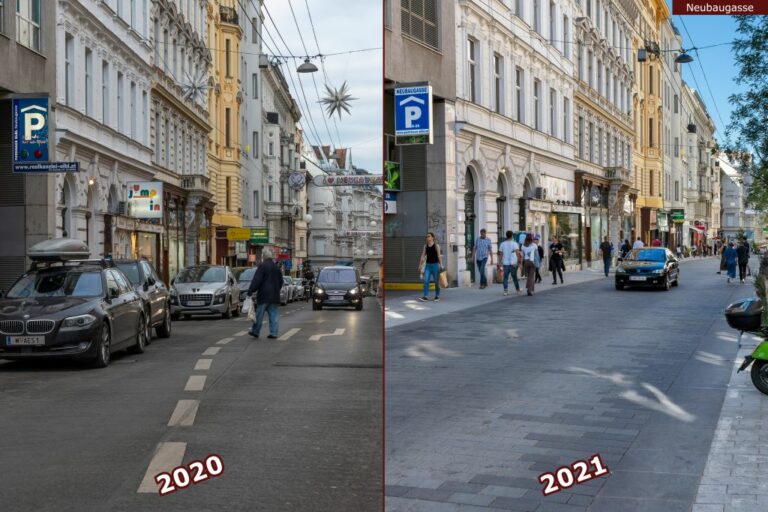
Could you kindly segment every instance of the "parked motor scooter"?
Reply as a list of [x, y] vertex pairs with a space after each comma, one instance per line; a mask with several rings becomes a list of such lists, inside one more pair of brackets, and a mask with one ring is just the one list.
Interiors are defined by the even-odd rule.
[[768, 395], [768, 338], [768, 332], [764, 332], [761, 327], [762, 311], [762, 304], [758, 298], [752, 298], [739, 301], [728, 306], [725, 311], [726, 320], [731, 327], [740, 331], [739, 340], [739, 347], [743, 333], [747, 332], [764, 336], [764, 341], [757, 346], [751, 355], [746, 356], [737, 373], [746, 369], [751, 365], [750, 375], [753, 385], [761, 392]]

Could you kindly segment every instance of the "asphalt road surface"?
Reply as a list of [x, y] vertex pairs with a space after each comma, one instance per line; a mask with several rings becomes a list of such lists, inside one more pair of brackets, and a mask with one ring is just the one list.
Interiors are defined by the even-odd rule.
[[[505, 510], [547, 512], [690, 512], [708, 455], [737, 352], [737, 333], [726, 326], [722, 309], [739, 298], [755, 295], [752, 285], [726, 284], [724, 276], [715, 274], [719, 261], [707, 259], [682, 263], [680, 287], [667, 292], [646, 290], [615, 291], [612, 278], [550, 289], [532, 297], [512, 295], [489, 304], [386, 330], [386, 509], [390, 512]], [[538, 475], [600, 454], [611, 473], [544, 497]]]
[[[280, 308], [280, 340], [266, 339], [266, 325], [259, 340], [246, 335], [248, 320], [203, 318], [174, 322], [171, 339], [155, 339], [143, 355], [114, 354], [111, 366], [99, 371], [63, 362], [0, 362], [0, 509], [4, 511], [203, 511], [212, 510], [257, 511], [380, 511], [382, 507], [382, 311], [375, 298], [367, 298], [364, 311], [334, 310], [312, 311], [309, 303], [296, 303]], [[160, 497], [153, 475], [212, 455], [220, 456], [225, 468], [220, 475]]]

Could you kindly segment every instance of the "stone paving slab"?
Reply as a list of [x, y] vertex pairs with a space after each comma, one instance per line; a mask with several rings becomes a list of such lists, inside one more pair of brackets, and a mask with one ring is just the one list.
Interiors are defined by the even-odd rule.
[[[716, 261], [704, 259], [687, 262], [682, 286], [669, 292], [635, 290], [615, 292], [612, 279], [595, 279], [528, 297], [508, 297], [438, 315], [424, 316], [387, 329], [387, 405], [386, 470], [388, 511], [414, 511], [495, 510], [633, 512], [690, 512], [696, 500], [713, 438], [737, 349], [735, 334], [727, 328], [721, 313], [725, 305], [753, 292], [749, 286], [728, 285], [715, 273]], [[586, 460], [598, 452], [612, 473], [545, 497], [537, 476], [579, 459]], [[754, 491], [732, 487], [733, 500], [721, 506], [740, 507], [759, 502]], [[726, 488], [742, 481], [730, 473]], [[732, 447], [737, 441], [725, 435], [723, 447]], [[750, 455], [768, 457], [768, 448]], [[719, 466], [734, 462], [718, 459]], [[768, 465], [768, 458], [753, 462]]]

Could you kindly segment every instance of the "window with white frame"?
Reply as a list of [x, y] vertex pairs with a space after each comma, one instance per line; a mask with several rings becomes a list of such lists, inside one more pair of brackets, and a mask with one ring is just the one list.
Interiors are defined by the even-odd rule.
[[129, 106], [130, 110], [130, 135], [132, 139], [137, 140], [137, 105], [136, 86], [135, 82], [131, 81], [129, 90], [130, 92], [129, 100], [130, 104]]
[[589, 143], [589, 161], [595, 162], [595, 157], [594, 136], [595, 132], [594, 131], [594, 125], [591, 121], [589, 124], [589, 129], [588, 134], [589, 140], [588, 145]]
[[5, 0], [0, 0], [0, 33], [5, 33], [6, 29], [5, 28]]
[[141, 119], [142, 125], [140, 130], [141, 134], [141, 140], [146, 146], [148, 143], [148, 129], [149, 113], [148, 96], [147, 91], [142, 91], [142, 106]]
[[253, 191], [253, 217], [255, 218], [259, 218], [260, 214], [259, 195], [259, 191]]
[[493, 59], [493, 87], [494, 89], [493, 94], [494, 102], [493, 107], [494, 111], [501, 114], [503, 105], [503, 93], [504, 89], [503, 84], [503, 58], [498, 54], [494, 52]]
[[598, 131], [597, 146], [597, 163], [602, 166], [604, 164], [603, 147], [603, 129], [599, 127]]
[[587, 50], [587, 79], [589, 87], [594, 87], [593, 76], [593, 54], [591, 50]]
[[65, 37], [65, 103], [71, 107], [74, 107], [74, 37], [66, 32]]
[[519, 122], [525, 122], [524, 81], [524, 72], [522, 68], [516, 66], [515, 71], [515, 110], [516, 120]]
[[578, 41], [576, 49], [577, 55], [577, 62], [578, 76], [580, 80], [584, 80], [584, 76], [583, 47], [581, 41]]
[[178, 53], [177, 40], [173, 38], [172, 49], [172, 68], [171, 73], [175, 80], [178, 76]]
[[468, 95], [469, 102], [477, 102], [478, 97], [477, 92], [477, 82], [476, 78], [477, 68], [477, 42], [469, 37], [467, 40], [467, 65]]
[[541, 127], [541, 83], [539, 79], [534, 78], [533, 87], [534, 118], [534, 128], [540, 131]]
[[108, 61], [102, 61], [102, 82], [101, 86], [102, 90], [102, 123], [109, 126], [110, 120], [110, 69]]
[[169, 34], [167, 29], [165, 29], [163, 35], [164, 33], [163, 46], [163, 62], [161, 67], [167, 73], [169, 73], [169, 58], [168, 54], [169, 50]]
[[579, 115], [578, 124], [578, 154], [579, 158], [584, 159], [585, 155], [585, 121], [583, 117]]
[[85, 109], [86, 115], [92, 116], [93, 112], [92, 113], [93, 98], [93, 59], [92, 52], [89, 48], [85, 48], [85, 53], [84, 57], [85, 63]]
[[563, 140], [567, 143], [571, 143], [571, 131], [570, 122], [571, 124], [570, 102], [569, 98], [565, 97], [563, 99]]
[[541, 0], [533, 0], [533, 26], [534, 30], [540, 34], [542, 33], [541, 20], [542, 16], [541, 9]]
[[18, 43], [31, 49], [39, 52], [41, 48], [40, 28], [41, 24], [41, 0], [16, 0], [16, 39]]
[[550, 0], [549, 5], [549, 36], [550, 44], [555, 47], [559, 46], [557, 43], [557, 30], [556, 25], [557, 21], [556, 6], [554, 1]]
[[520, 19], [524, 19], [524, 1], [526, 0], [514, 0], [515, 10], [514, 14], [520, 18]]
[[117, 98], [117, 130], [122, 133], [124, 132], [124, 116], [125, 112], [124, 105], [124, 97], [123, 99], [124, 91], [123, 75], [120, 71], [117, 74], [116, 94]]
[[566, 59], [571, 59], [571, 40], [570, 42], [571, 34], [571, 30], [569, 17], [565, 14], [563, 17], [563, 53]]
[[252, 152], [253, 158], [258, 158], [259, 154], [259, 132], [255, 130], [252, 134]]
[[675, 157], [679, 157], [679, 137], [674, 137], [674, 155]]
[[550, 88], [549, 101], [549, 106], [550, 114], [549, 125], [550, 135], [557, 137], [557, 123], [558, 119], [557, 114], [557, 94], [555, 88]]
[[268, 156], [270, 156], [270, 157], [274, 156], [274, 142], [270, 141], [268, 144]]
[[170, 140], [171, 136], [170, 129], [170, 123], [168, 118], [166, 116], [164, 123], [164, 161], [166, 169], [170, 169], [171, 156], [170, 152], [171, 152]]
[[259, 78], [257, 73], [253, 73], [252, 76], [252, 90], [253, 88], [252, 96], [254, 99], [258, 99], [259, 95], [259, 82], [258, 78]]
[[252, 44], [257, 44], [259, 40], [259, 28], [258, 23], [259, 19], [258, 17], [254, 17], [251, 21], [252, 29], [252, 36], [251, 40]]
[[597, 86], [598, 94], [603, 95], [603, 65], [601, 60], [597, 60]]

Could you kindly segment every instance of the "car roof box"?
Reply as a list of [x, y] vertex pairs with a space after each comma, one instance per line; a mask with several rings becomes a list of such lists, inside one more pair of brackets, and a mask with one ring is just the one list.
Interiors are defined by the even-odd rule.
[[80, 240], [65, 238], [56, 238], [39, 242], [31, 246], [27, 254], [34, 262], [59, 261], [80, 260], [90, 258], [90, 252], [86, 243]]

